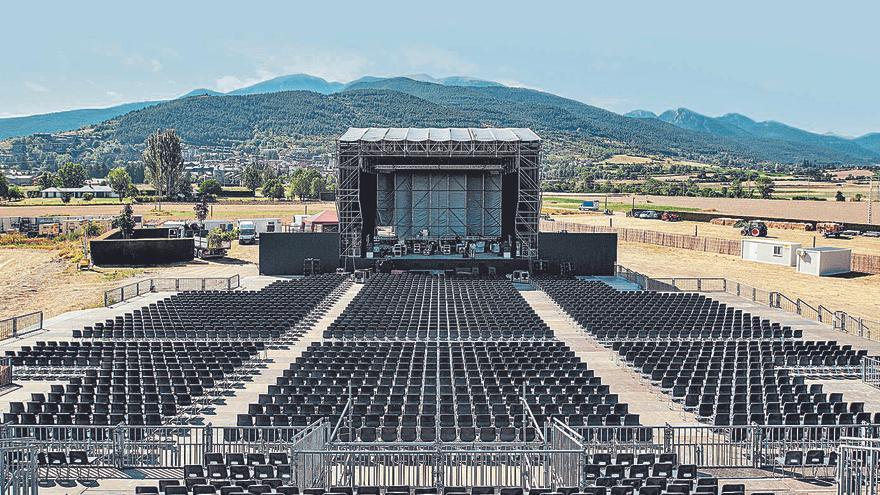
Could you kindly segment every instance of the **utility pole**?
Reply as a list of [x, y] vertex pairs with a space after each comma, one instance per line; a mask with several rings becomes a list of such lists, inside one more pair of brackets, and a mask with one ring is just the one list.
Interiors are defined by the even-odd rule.
[[868, 203], [867, 210], [867, 224], [871, 225], [872, 221], [872, 213], [873, 193], [874, 185], [873, 187], [874, 178], [872, 175], [869, 179]]

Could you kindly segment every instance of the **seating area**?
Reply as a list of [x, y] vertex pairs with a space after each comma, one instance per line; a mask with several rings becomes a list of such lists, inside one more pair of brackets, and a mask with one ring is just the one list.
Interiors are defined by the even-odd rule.
[[368, 281], [340, 318], [325, 333], [325, 337], [348, 340], [470, 340], [535, 340], [552, 338], [552, 333], [547, 326], [534, 312], [509, 281], [502, 279], [454, 277], [440, 277], [423, 274], [377, 274]]
[[539, 286], [575, 320], [601, 342], [636, 340], [693, 340], [764, 339], [801, 338], [802, 332], [753, 316], [697, 293], [678, 292], [618, 291], [603, 282], [557, 277], [539, 278]]
[[[346, 279], [334, 274], [274, 283], [259, 291], [189, 292], [168, 297], [157, 303], [79, 333], [89, 337], [70, 341], [39, 341], [18, 351], [6, 351], [17, 379], [67, 381], [65, 385], [53, 384], [49, 393], [33, 393], [29, 402], [10, 402], [10, 411], [4, 414], [4, 422], [41, 428], [16, 428], [19, 433], [58, 440], [72, 435], [91, 438], [106, 438], [106, 427], [123, 423], [133, 426], [155, 426], [192, 419], [227, 391], [263, 366], [261, 356], [268, 347], [264, 341], [224, 340], [219, 336], [277, 337], [299, 324]], [[100, 428], [72, 428], [78, 426], [95, 426]]]
[[[819, 384], [807, 386], [803, 376], [794, 376], [793, 369], [824, 367], [840, 368], [858, 367], [867, 352], [833, 342], [799, 341], [800, 333], [728, 308], [701, 295], [689, 293], [660, 293], [644, 291], [616, 291], [602, 282], [571, 279], [549, 278], [540, 280], [540, 286], [590, 333], [600, 339], [609, 335], [605, 328], [611, 326], [631, 326], [622, 332], [629, 337], [622, 340], [606, 340], [605, 344], [618, 352], [627, 363], [703, 421], [716, 426], [774, 425], [783, 426], [826, 426], [832, 429], [810, 428], [807, 435], [815, 439], [840, 437], [841, 429], [832, 427], [871, 423], [879, 418], [865, 411], [863, 402], [845, 402], [841, 393], [825, 394]], [[804, 430], [780, 428], [774, 435], [805, 435]], [[655, 338], [659, 327], [662, 335], [673, 331], [679, 338]], [[754, 329], [759, 327], [763, 329], [756, 335]]]
[[433, 441], [438, 433], [443, 441], [530, 441], [534, 436], [532, 429], [523, 430], [524, 416], [523, 397], [540, 425], [546, 417], [559, 417], [575, 424], [638, 425], [638, 415], [628, 414], [628, 406], [619, 402], [598, 377], [563, 344], [557, 341], [463, 342], [315, 342], [249, 409], [248, 414], [239, 415], [239, 426], [305, 425], [321, 417], [337, 420], [349, 398], [353, 398], [351, 421], [341, 432], [342, 438], [363, 441]]
[[846, 403], [840, 393], [825, 394], [821, 384], [806, 385], [803, 376], [792, 376], [784, 365], [797, 363], [804, 359], [818, 359], [838, 365], [848, 365], [859, 362], [864, 351], [853, 351], [846, 346], [841, 347], [832, 342], [775, 341], [677, 342], [634, 341], [613, 343], [626, 361], [687, 409], [696, 412], [697, 416], [717, 426], [757, 424], [778, 425], [835, 425], [870, 424], [875, 417], [864, 411], [864, 404], [860, 402]]
[[259, 291], [192, 291], [176, 294], [143, 308], [89, 327], [74, 331], [74, 338], [97, 339], [128, 339], [147, 340], [166, 339], [229, 340], [261, 340], [276, 339], [305, 317], [310, 311], [327, 297], [345, 279], [341, 275], [325, 274], [297, 280], [275, 282]]
[[225, 388], [244, 374], [252, 372], [259, 363], [257, 354], [265, 348], [263, 343], [237, 342], [232, 345], [215, 342], [84, 342], [46, 342], [11, 353], [13, 365], [19, 367], [19, 376], [43, 379], [69, 379], [67, 385], [52, 385], [49, 394], [34, 393], [27, 403], [11, 402], [9, 413], [4, 413], [4, 422], [25, 425], [90, 425], [101, 426], [122, 423], [133, 425], [160, 425], [169, 418], [186, 412], [194, 413], [211, 399], [211, 390]]

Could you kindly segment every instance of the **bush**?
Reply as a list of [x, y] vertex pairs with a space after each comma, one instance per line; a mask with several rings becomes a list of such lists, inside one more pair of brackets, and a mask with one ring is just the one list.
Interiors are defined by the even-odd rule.
[[23, 198], [24, 194], [19, 186], [15, 185], [11, 185], [8, 190], [7, 197], [11, 200], [18, 200]]
[[219, 194], [223, 191], [222, 187], [218, 181], [214, 179], [206, 179], [200, 184], [198, 189], [200, 194], [204, 195], [215, 196]]
[[91, 201], [93, 198], [94, 200], [94, 195], [91, 193], [85, 193], [82, 197], [83, 200], [86, 201]]

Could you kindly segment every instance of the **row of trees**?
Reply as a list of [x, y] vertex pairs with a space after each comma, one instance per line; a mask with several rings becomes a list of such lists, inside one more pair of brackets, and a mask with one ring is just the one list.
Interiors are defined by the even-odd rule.
[[762, 175], [744, 182], [738, 177], [732, 180], [729, 184], [718, 188], [702, 187], [694, 180], [680, 181], [660, 181], [656, 179], [650, 178], [640, 183], [629, 183], [606, 181], [594, 181], [564, 180], [545, 183], [543, 187], [547, 192], [605, 193], [625, 193], [661, 196], [719, 197], [740, 198], [751, 198], [756, 196], [766, 199], [771, 199], [775, 190], [773, 180], [769, 176]]

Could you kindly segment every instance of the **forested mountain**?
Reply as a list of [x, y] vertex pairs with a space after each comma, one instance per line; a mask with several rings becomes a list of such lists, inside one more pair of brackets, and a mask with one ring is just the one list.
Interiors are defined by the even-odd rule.
[[768, 121], [758, 122], [744, 115], [736, 113], [729, 113], [719, 117], [711, 117], [683, 108], [669, 110], [657, 116], [651, 112], [640, 110], [631, 112], [626, 115], [646, 119], [655, 118], [682, 128], [707, 133], [717, 136], [741, 140], [756, 139], [772, 140], [825, 149], [864, 162], [876, 162], [880, 153], [880, 145], [874, 143], [880, 139], [872, 139], [870, 134], [857, 139], [849, 139], [832, 135], [811, 133], [776, 121]]
[[29, 116], [5, 118], [0, 119], [0, 140], [13, 136], [23, 136], [38, 133], [50, 133], [70, 130], [97, 123], [158, 103], [159, 102], [139, 102], [98, 109], [80, 109]]
[[[106, 108], [75, 110], [12, 118], [0, 118], [0, 139], [16, 136], [24, 136], [36, 133], [51, 133], [78, 129], [85, 126], [94, 125], [144, 107], [159, 103], [160, 101], [130, 103]], [[198, 88], [183, 95], [179, 98], [208, 95], [215, 96], [234, 95], [232, 96], [262, 94], [286, 91], [311, 91], [322, 94], [332, 94], [343, 90], [354, 84], [378, 81], [388, 78], [369, 76], [365, 76], [349, 83], [334, 82], [306, 74], [294, 74], [275, 78], [225, 93], [203, 88]], [[442, 78], [435, 78], [426, 74], [415, 74], [411, 78], [443, 85], [468, 87], [501, 86], [499, 83], [462, 76], [453, 76]]]
[[864, 148], [871, 150], [877, 153], [880, 153], [880, 132], [875, 133], [871, 133], [857, 138], [855, 140], [858, 144]]
[[[75, 133], [88, 138], [86, 147], [111, 151], [102, 155], [102, 160], [112, 160], [113, 149], [132, 150], [141, 145], [148, 134], [160, 128], [175, 128], [186, 143], [197, 145], [237, 145], [268, 135], [320, 138], [330, 140], [348, 127], [391, 126], [475, 126], [530, 127], [557, 142], [577, 143], [574, 148], [598, 150], [599, 154], [630, 153], [662, 155], [727, 163], [799, 163], [805, 160], [819, 164], [862, 164], [880, 161], [880, 152], [873, 152], [850, 141], [855, 150], [823, 146], [824, 141], [803, 142], [754, 136], [741, 129], [745, 136], [719, 136], [706, 125], [699, 130], [684, 129], [656, 118], [630, 118], [573, 100], [534, 90], [491, 85], [453, 86], [422, 82], [407, 78], [367, 78], [351, 84], [342, 91], [326, 95], [310, 91], [293, 91], [237, 96], [193, 96], [156, 104], [118, 117]], [[829, 141], [843, 139], [828, 136]]]

